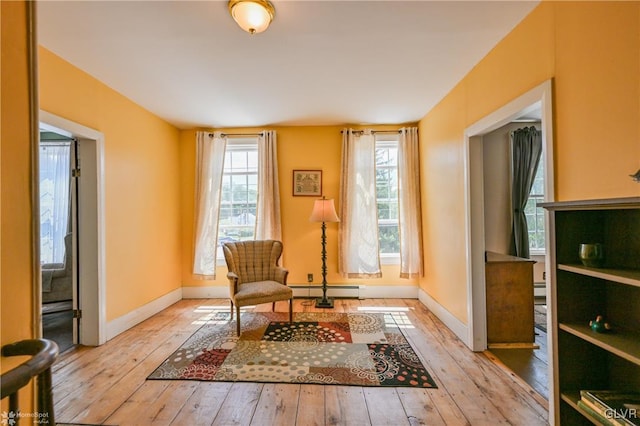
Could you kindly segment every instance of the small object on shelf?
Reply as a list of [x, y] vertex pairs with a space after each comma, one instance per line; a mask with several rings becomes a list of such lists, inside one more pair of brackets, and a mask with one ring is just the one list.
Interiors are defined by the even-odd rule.
[[611, 328], [610, 324], [605, 322], [603, 317], [602, 315], [598, 315], [595, 320], [590, 320], [589, 324], [592, 330], [596, 332], [603, 333], [611, 330]]
[[603, 247], [601, 243], [584, 243], [580, 245], [579, 252], [579, 256], [581, 261], [584, 266], [597, 268], [602, 266], [604, 262], [604, 251]]
[[581, 398], [578, 402], [578, 406], [596, 418], [600, 420], [604, 417], [608, 423], [603, 424], [628, 425], [640, 425], [640, 411], [638, 411], [640, 406], [640, 392], [631, 390], [581, 390], [580, 393]]

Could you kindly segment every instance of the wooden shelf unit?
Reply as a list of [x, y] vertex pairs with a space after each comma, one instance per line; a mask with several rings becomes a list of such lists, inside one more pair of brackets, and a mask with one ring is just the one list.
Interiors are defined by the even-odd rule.
[[[552, 323], [553, 402], [555, 425], [585, 425], [600, 424], [577, 406], [580, 390], [640, 390], [640, 197], [629, 198], [548, 203], [541, 204], [550, 212], [550, 228], [551, 296], [548, 301]], [[580, 243], [603, 243], [606, 261], [601, 269], [583, 266], [579, 259], [579, 247]], [[601, 314], [613, 329], [606, 333], [597, 333], [591, 330], [588, 323]]]

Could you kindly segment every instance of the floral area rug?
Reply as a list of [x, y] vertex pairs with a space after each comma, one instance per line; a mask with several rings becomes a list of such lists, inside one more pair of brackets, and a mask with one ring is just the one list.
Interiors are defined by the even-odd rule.
[[176, 351], [157, 368], [148, 378], [165, 380], [236, 381], [283, 383], [302, 383], [373, 386], [437, 388], [435, 383], [395, 322], [391, 314], [369, 313], [294, 313], [294, 322], [288, 323], [288, 313], [243, 313], [241, 319], [242, 329], [241, 338], [236, 337], [236, 321], [229, 321], [229, 313], [220, 313], [197, 331]]

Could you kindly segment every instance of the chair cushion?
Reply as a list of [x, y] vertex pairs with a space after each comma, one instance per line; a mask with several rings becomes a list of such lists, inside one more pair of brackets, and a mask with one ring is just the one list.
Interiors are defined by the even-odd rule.
[[244, 283], [240, 285], [237, 293], [232, 297], [235, 305], [240, 306], [254, 305], [282, 300], [287, 300], [292, 298], [292, 289], [287, 286], [274, 281], [259, 281], [255, 282]]

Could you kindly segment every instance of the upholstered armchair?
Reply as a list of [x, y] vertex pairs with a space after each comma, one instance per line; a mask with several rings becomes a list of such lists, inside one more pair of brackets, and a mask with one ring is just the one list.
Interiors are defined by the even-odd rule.
[[71, 300], [73, 296], [72, 284], [73, 280], [72, 266], [72, 234], [70, 233], [64, 237], [65, 251], [64, 259], [62, 264], [44, 264], [41, 269], [42, 275], [42, 302], [47, 303], [66, 300]]
[[288, 273], [287, 269], [280, 267], [278, 263], [284, 247], [280, 241], [270, 240], [252, 240], [239, 242], [223, 242], [223, 250], [228, 270], [227, 278], [229, 279], [232, 320], [235, 306], [237, 327], [237, 333], [239, 337], [241, 328], [240, 319], [240, 310], [242, 306], [254, 305], [271, 302], [274, 311], [276, 301], [289, 300], [289, 321], [292, 322], [292, 289], [286, 285]]

